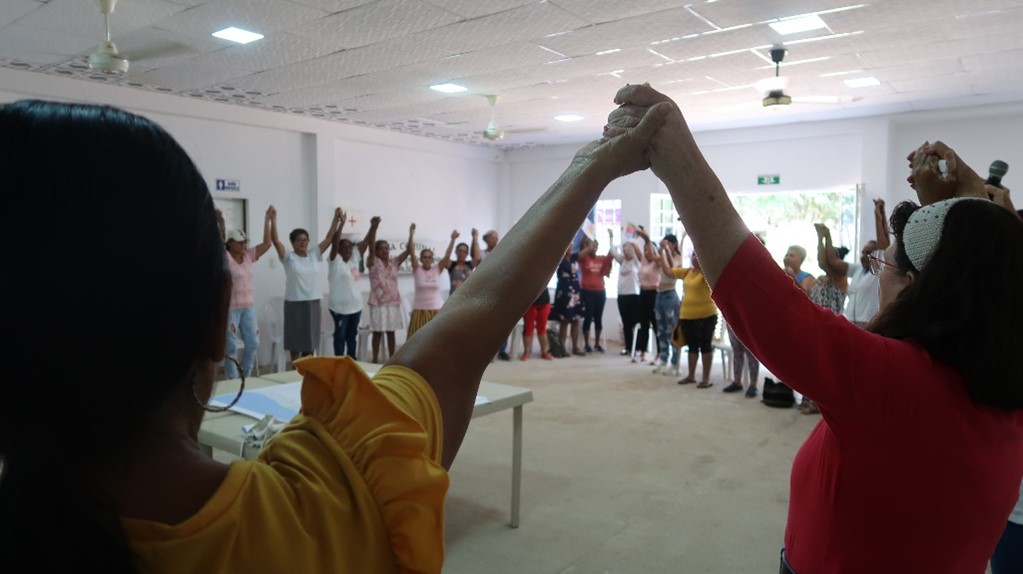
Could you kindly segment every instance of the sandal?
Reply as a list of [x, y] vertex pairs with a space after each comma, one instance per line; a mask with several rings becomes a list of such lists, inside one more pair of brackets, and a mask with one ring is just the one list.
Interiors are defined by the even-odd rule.
[[678, 381], [677, 380], [677, 384], [682, 385], [696, 383], [696, 380], [690, 377], [687, 377]]
[[721, 390], [725, 393], [729, 393], [742, 392], [744, 389], [742, 385], [738, 383], [733, 382]]
[[696, 385], [696, 388], [705, 389], [705, 388], [709, 388], [713, 386], [713, 383], [708, 381], [703, 381]]

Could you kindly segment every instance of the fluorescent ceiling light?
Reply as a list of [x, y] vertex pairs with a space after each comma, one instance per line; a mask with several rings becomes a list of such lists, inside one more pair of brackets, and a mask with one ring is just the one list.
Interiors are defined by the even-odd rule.
[[575, 114], [565, 114], [563, 115], [559, 115], [554, 117], [555, 120], [563, 122], [573, 122], [583, 120], [583, 116]]
[[467, 91], [467, 88], [456, 84], [448, 83], [432, 85], [431, 84], [430, 89], [440, 92], [445, 93], [458, 93]]
[[815, 14], [780, 20], [769, 24], [774, 30], [783, 35], [787, 35], [814, 30], [826, 28], [826, 24]]
[[875, 86], [880, 85], [880, 81], [874, 77], [865, 77], [861, 78], [856, 78], [843, 81], [845, 85], [851, 88], [857, 88]]
[[231, 27], [212, 33], [212, 36], [241, 44], [246, 44], [263, 38], [263, 35], [234, 27]]

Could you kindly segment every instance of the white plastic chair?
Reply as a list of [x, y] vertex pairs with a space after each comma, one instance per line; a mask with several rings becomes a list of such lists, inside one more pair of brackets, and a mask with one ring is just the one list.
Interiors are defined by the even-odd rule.
[[325, 357], [334, 355], [333, 348], [333, 334], [335, 330], [335, 324], [328, 305], [329, 295], [325, 294], [320, 300], [321, 316], [320, 348], [318, 354]]

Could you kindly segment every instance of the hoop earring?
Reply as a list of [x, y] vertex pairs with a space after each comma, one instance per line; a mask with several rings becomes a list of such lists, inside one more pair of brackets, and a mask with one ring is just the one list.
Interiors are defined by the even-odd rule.
[[204, 411], [212, 413], [218, 413], [227, 411], [233, 407], [239, 400], [245, 389], [245, 377], [240, 364], [235, 357], [225, 357], [230, 361], [234, 362], [238, 370], [240, 377], [240, 386], [236, 395], [230, 403], [222, 407], [214, 407], [204, 402], [199, 398], [195, 388], [194, 381], [192, 387], [194, 399]]

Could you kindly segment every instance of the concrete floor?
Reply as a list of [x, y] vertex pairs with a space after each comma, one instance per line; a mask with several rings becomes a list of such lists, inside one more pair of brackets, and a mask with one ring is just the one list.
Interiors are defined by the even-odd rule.
[[710, 390], [675, 384], [678, 378], [652, 374], [650, 365], [630, 363], [612, 342], [606, 354], [547, 361], [496, 362], [486, 371], [485, 380], [531, 388], [536, 401], [525, 406], [521, 528], [509, 529], [511, 411], [474, 419], [453, 467], [447, 512], [447, 574], [551, 573], [776, 573], [787, 513], [789, 473], [794, 454], [819, 418], [790, 409], [771, 409], [741, 393], [723, 394], [722, 369], [715, 363]]

